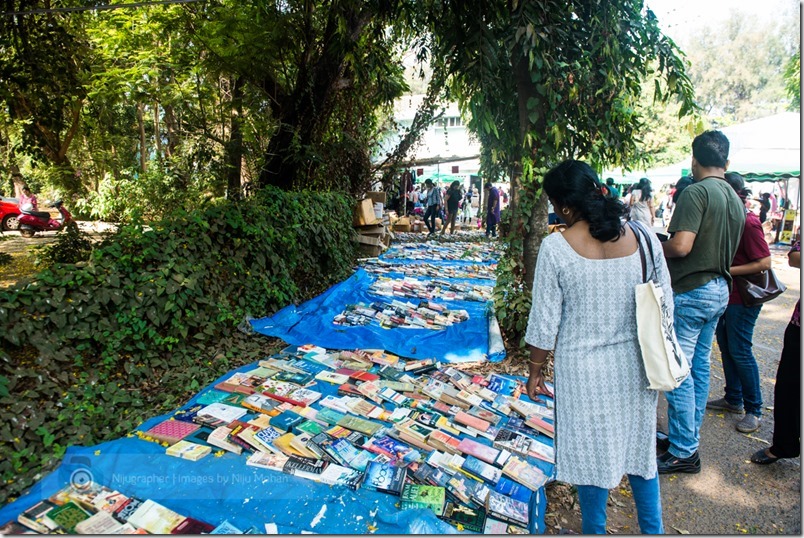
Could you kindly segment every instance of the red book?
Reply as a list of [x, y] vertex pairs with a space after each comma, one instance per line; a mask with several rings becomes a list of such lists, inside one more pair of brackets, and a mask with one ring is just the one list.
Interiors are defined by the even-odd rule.
[[537, 415], [530, 415], [525, 422], [526, 425], [550, 437], [550, 438], [554, 438], [555, 433], [554, 429], [554, 425], [547, 422], [543, 419]]
[[281, 402], [285, 402], [290, 404], [302, 407], [307, 407], [307, 404], [287, 397], [274, 394], [267, 392], [263, 392], [262, 394], [268, 397], [276, 400]]
[[357, 381], [366, 382], [375, 381], [379, 379], [379, 375], [375, 374], [365, 371], [355, 371], [351, 376], [350, 374], [350, 379]]
[[247, 386], [236, 384], [229, 383], [225, 382], [219, 382], [214, 387], [215, 389], [230, 393], [240, 393], [248, 395], [252, 394], [256, 391], [252, 388]]
[[190, 517], [187, 517], [173, 529], [169, 532], [172, 534], [207, 534], [214, 530], [215, 526]]
[[200, 428], [201, 427], [197, 424], [175, 420], [167, 420], [158, 424], [145, 432], [145, 435], [149, 436], [162, 442], [167, 442], [173, 445]]
[[460, 424], [466, 425], [476, 429], [483, 432], [487, 431], [490, 425], [490, 423], [482, 419], [475, 417], [464, 412], [462, 411], [455, 414], [454, 420]]

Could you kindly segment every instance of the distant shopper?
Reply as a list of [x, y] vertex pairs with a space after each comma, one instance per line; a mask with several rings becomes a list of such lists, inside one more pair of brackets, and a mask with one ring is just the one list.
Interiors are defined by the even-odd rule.
[[496, 228], [500, 220], [500, 197], [498, 189], [491, 184], [491, 182], [487, 182], [485, 186], [488, 193], [487, 200], [486, 223], [486, 237], [496, 237], [497, 233]]
[[433, 181], [430, 179], [425, 180], [425, 188], [427, 189], [424, 220], [429, 231], [428, 238], [435, 234], [436, 230], [436, 225], [435, 221], [443, 204], [441, 191], [440, 187], [434, 185]]
[[649, 179], [643, 177], [631, 192], [629, 203], [631, 209], [630, 214], [631, 220], [636, 220], [643, 223], [650, 230], [653, 225], [653, 218], [655, 213], [652, 198], [652, 188]]
[[615, 199], [620, 199], [620, 192], [617, 188], [614, 182], [614, 178], [608, 177], [606, 181], [605, 191], [608, 197]]
[[[554, 353], [555, 388], [559, 395], [555, 402], [560, 424], [556, 439], [556, 479], [576, 485], [581, 512], [583, 534], [606, 534], [606, 510], [609, 493], [627, 474], [633, 491], [640, 531], [646, 534], [663, 534], [659, 480], [655, 452], [657, 390], [649, 390], [638, 341], [635, 300], [623, 301], [622, 297], [634, 295], [634, 286], [642, 281], [642, 266], [637, 243], [637, 230], [623, 224], [624, 207], [619, 201], [606, 197], [594, 170], [585, 162], [568, 160], [547, 172], [543, 182], [544, 191], [567, 226], [566, 232], [547, 235], [540, 247], [533, 286], [533, 298], [525, 339], [530, 348], [527, 394], [533, 401], [540, 394], [549, 394], [542, 372], [550, 350]], [[642, 239], [649, 267], [656, 267], [657, 280], [667, 296], [672, 294], [669, 275], [658, 238], [638, 222], [632, 225], [642, 229], [650, 245]], [[600, 285], [600, 274], [617, 276]]]
[[37, 198], [26, 184], [22, 188], [21, 193], [18, 199], [18, 206], [21, 211], [38, 211], [38, 203]]
[[[762, 412], [762, 398], [758, 365], [752, 350], [753, 331], [763, 305], [747, 306], [743, 304], [738, 290], [733, 286], [725, 312], [718, 322], [716, 329], [716, 337], [721, 354], [725, 381], [725, 397], [707, 402], [706, 408], [737, 413], [745, 412], [744, 418], [736, 424], [736, 429], [743, 433], [750, 433], [759, 429]], [[729, 271], [732, 276], [751, 275], [771, 268], [771, 257], [762, 226], [757, 216], [744, 209], [746, 216], [744, 230]], [[744, 203], [751, 192], [745, 186], [743, 178], [738, 173], [726, 172], [725, 178]]]
[[473, 188], [470, 186], [465, 196], [463, 204], [463, 209], [462, 218], [463, 222], [471, 222], [473, 214], [472, 206], [473, 192]]
[[452, 182], [446, 193], [445, 201], [447, 210], [447, 214], [442, 227], [441, 233], [443, 236], [449, 224], [451, 234], [455, 234], [455, 224], [463, 194], [461, 183], [457, 180]]
[[[784, 335], [783, 349], [777, 371], [774, 392], [774, 414], [773, 444], [768, 449], [760, 449], [751, 456], [751, 461], [761, 465], [773, 463], [780, 459], [800, 456], [801, 404], [801, 367], [800, 312], [800, 299], [796, 304], [790, 321]], [[788, 254], [789, 265], [800, 269], [801, 245], [798, 240]]]
[[691, 167], [695, 183], [685, 189], [678, 201], [667, 232], [672, 236], [662, 243], [672, 282], [675, 309], [674, 325], [678, 341], [690, 364], [691, 374], [679, 387], [666, 393], [668, 404], [669, 445], [666, 452], [658, 457], [658, 473], [698, 473], [702, 469], [699, 453], [700, 430], [709, 393], [711, 347], [717, 322], [726, 310], [732, 281], [729, 271], [745, 224], [745, 207], [725, 179], [729, 153], [729, 141], [721, 131], [706, 131], [693, 139]]
[[761, 193], [759, 202], [760, 204], [760, 208], [759, 219], [762, 224], [767, 220], [768, 213], [771, 209], [770, 193]]

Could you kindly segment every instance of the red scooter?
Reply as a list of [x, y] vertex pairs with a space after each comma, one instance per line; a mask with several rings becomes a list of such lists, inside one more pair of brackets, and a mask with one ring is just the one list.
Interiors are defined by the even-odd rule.
[[28, 238], [33, 237], [37, 231], [56, 231], [69, 226], [77, 226], [70, 213], [63, 205], [62, 201], [58, 200], [51, 205], [60, 212], [60, 217], [56, 218], [51, 218], [49, 213], [29, 210], [22, 210], [18, 219], [19, 223], [19, 231], [22, 236]]

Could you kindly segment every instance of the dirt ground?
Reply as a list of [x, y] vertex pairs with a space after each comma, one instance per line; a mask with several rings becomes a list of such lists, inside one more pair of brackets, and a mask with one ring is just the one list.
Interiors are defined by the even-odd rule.
[[[783, 295], [763, 307], [754, 335], [754, 350], [759, 366], [765, 410], [760, 430], [750, 435], [738, 433], [734, 427], [740, 416], [724, 413], [707, 412], [701, 435], [702, 473], [695, 475], [665, 475], [660, 477], [665, 529], [668, 534], [801, 534], [801, 475], [800, 458], [785, 460], [764, 467], [749, 462], [750, 455], [760, 448], [769, 446], [773, 428], [773, 387], [785, 329], [800, 291], [800, 271], [787, 265], [787, 247], [771, 247], [774, 271], [789, 288]], [[33, 247], [54, 241], [56, 232], [40, 233], [27, 240], [14, 231], [0, 235], [0, 252], [10, 253], [15, 258], [9, 266], [0, 266], [0, 290], [34, 271], [30, 252]], [[547, 534], [581, 533], [580, 511], [572, 487], [566, 484], [554, 483], [547, 487], [548, 509], [545, 518]], [[634, 534], [639, 532], [633, 501], [625, 479], [610, 495], [608, 511], [608, 529], [610, 534]], [[722, 397], [724, 383], [719, 351], [715, 343], [712, 359], [710, 399]], [[100, 239], [108, 227], [97, 223], [79, 223], [81, 229], [90, 232], [95, 239]], [[524, 364], [514, 364], [508, 359], [496, 366], [502, 371], [524, 375]], [[667, 431], [666, 400], [660, 396], [658, 423], [660, 430]]]

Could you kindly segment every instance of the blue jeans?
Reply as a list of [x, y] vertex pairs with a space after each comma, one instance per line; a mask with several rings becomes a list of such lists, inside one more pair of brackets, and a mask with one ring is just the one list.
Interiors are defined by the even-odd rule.
[[725, 400], [731, 405], [743, 405], [746, 413], [758, 416], [762, 415], [762, 398], [759, 374], [757, 363], [752, 351], [752, 340], [754, 328], [763, 305], [748, 307], [738, 304], [730, 304], [717, 324], [716, 333], [717, 342], [721, 352], [725, 381]]
[[[639, 525], [642, 534], [664, 534], [658, 473], [653, 479], [647, 479], [634, 475], [628, 475], [629, 481], [631, 485], [636, 506]], [[576, 485], [582, 516], [582, 534], [606, 534], [606, 509], [609, 490], [595, 486]]]
[[691, 291], [674, 295], [674, 323], [677, 339], [691, 366], [691, 374], [679, 387], [666, 393], [668, 405], [668, 435], [670, 442], [669, 452], [676, 457], [685, 458], [692, 456], [698, 449], [700, 428], [702, 424], [709, 391], [711, 349], [718, 320], [724, 314], [728, 302], [729, 290], [726, 280], [721, 276]]

